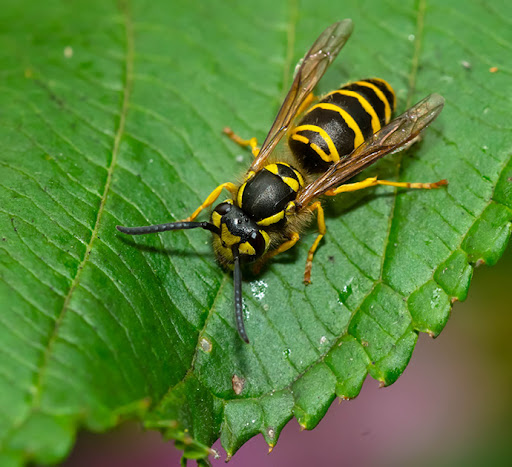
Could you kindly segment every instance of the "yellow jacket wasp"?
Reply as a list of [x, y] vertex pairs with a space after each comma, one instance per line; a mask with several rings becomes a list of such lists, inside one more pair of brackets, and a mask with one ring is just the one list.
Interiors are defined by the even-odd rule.
[[[299, 233], [316, 210], [319, 232], [308, 254], [303, 282], [310, 283], [313, 256], [326, 230], [323, 208], [317, 198], [323, 195], [330, 196], [378, 185], [398, 187], [431, 189], [447, 184], [446, 179], [433, 183], [413, 183], [385, 181], [372, 177], [356, 183], [344, 183], [387, 154], [404, 149], [414, 142], [420, 134], [441, 112], [445, 101], [440, 95], [431, 94], [390, 122], [395, 105], [395, 95], [390, 85], [381, 79], [368, 79], [349, 84], [324, 96], [315, 105], [312, 91], [348, 39], [352, 31], [352, 21], [348, 19], [330, 25], [317, 39], [301, 61], [290, 89], [261, 148], [255, 138], [244, 140], [227, 128], [223, 131], [233, 140], [243, 146], [250, 146], [255, 157], [240, 186], [230, 182], [219, 185], [192, 215], [183, 221], [142, 227], [116, 227], [122, 233], [136, 235], [186, 229], [201, 228], [212, 232], [214, 249], [219, 263], [233, 270], [235, 317], [238, 333], [245, 342], [249, 342], [243, 319], [241, 262], [257, 261], [259, 265], [270, 258], [291, 248], [299, 240]], [[194, 220], [202, 210], [210, 206], [216, 201], [223, 189], [227, 189], [233, 196], [214, 207], [209, 221], [198, 222]], [[289, 140], [282, 151], [273, 151], [286, 134]]]

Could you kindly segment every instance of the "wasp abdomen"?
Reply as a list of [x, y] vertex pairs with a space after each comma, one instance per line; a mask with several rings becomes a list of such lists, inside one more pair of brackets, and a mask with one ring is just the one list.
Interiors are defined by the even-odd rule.
[[268, 165], [258, 172], [241, 186], [237, 195], [237, 203], [240, 208], [261, 226], [274, 227], [281, 227], [285, 221], [285, 209], [289, 202], [294, 200], [300, 188], [304, 187], [304, 181], [302, 176], [298, 170], [283, 162]]
[[289, 146], [294, 154], [307, 170], [314, 172], [323, 172], [333, 163], [349, 154], [370, 136], [390, 121], [395, 105], [395, 96], [391, 87], [386, 81], [379, 79], [367, 79], [345, 85], [341, 88], [326, 95], [321, 101], [310, 108], [292, 131], [289, 138]]

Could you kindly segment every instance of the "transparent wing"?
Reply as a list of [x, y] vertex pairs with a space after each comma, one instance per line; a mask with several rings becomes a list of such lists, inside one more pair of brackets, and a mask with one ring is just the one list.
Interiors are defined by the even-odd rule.
[[352, 33], [353, 25], [351, 19], [345, 19], [330, 26], [321, 34], [304, 57], [296, 74], [290, 89], [262, 146], [259, 154], [254, 160], [250, 170], [257, 171], [264, 167], [267, 158], [286, 132], [291, 122], [294, 118], [301, 104], [314, 88], [329, 66], [333, 61]]
[[334, 164], [316, 180], [304, 188], [299, 194], [296, 201], [298, 209], [308, 205], [311, 200], [337, 187], [387, 154], [401, 150], [424, 130], [440, 113], [444, 105], [444, 98], [437, 94], [431, 94], [422, 100], [385, 126], [353, 151], [350, 155]]

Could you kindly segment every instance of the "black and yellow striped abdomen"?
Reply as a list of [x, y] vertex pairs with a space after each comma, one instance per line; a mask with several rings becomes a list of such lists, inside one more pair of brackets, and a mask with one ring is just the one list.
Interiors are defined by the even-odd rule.
[[366, 79], [348, 84], [337, 90], [329, 93], [309, 109], [298, 124], [291, 132], [289, 138], [289, 146], [293, 153], [306, 169], [312, 172], [323, 172], [333, 163], [349, 154], [366, 139], [390, 121], [396, 102], [394, 91], [386, 81], [379, 79]]

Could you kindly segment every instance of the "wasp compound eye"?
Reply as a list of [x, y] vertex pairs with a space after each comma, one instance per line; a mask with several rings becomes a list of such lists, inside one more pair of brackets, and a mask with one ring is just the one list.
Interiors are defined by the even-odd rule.
[[233, 206], [231, 203], [227, 202], [223, 202], [216, 206], [216, 207], [214, 211], [221, 215], [222, 216], [230, 212]]
[[[253, 247], [255, 251], [255, 256], [258, 257], [262, 256], [268, 248], [268, 243], [266, 239], [268, 239], [268, 235], [263, 231], [255, 231], [251, 233], [249, 242]], [[265, 233], [266, 237], [263, 237]]]

